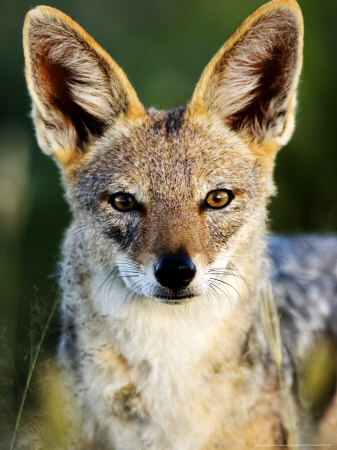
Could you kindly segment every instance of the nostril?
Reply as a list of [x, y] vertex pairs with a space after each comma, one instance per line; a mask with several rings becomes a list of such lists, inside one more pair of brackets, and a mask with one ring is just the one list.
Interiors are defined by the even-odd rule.
[[155, 276], [157, 280], [162, 286], [167, 287], [173, 289], [177, 289], [185, 287], [191, 282], [195, 275], [196, 271], [195, 265], [192, 262], [187, 256], [183, 255], [167, 255], [160, 259], [158, 263], [155, 267]]

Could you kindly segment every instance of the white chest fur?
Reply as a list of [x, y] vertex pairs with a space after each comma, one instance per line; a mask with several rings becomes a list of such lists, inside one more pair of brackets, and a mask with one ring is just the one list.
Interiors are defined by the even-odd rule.
[[222, 428], [227, 427], [230, 434], [240, 422], [245, 420], [247, 409], [255, 400], [256, 382], [254, 374], [240, 361], [242, 348], [247, 336], [247, 325], [252, 306], [248, 303], [245, 307], [234, 297], [230, 303], [228, 299], [197, 298], [187, 305], [164, 305], [154, 301], [138, 301], [134, 299], [132, 303], [119, 300], [125, 298], [124, 286], [117, 285], [110, 299], [97, 295], [95, 307], [100, 313], [84, 313], [83, 307], [78, 343], [81, 353], [80, 402], [86, 410], [86, 430], [88, 435], [94, 437], [97, 426], [109, 437], [110, 445], [118, 449], [136, 449], [141, 448], [189, 450], [199, 448]]

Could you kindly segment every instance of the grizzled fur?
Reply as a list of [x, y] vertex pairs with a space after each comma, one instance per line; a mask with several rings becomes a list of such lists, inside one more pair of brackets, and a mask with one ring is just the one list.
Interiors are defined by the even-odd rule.
[[[69, 412], [71, 448], [183, 450], [226, 448], [250, 448], [254, 443], [277, 446], [289, 443], [290, 428], [274, 364], [270, 356], [259, 313], [259, 297], [273, 279], [275, 295], [281, 310], [285, 385], [292, 392], [291, 405], [296, 420], [298, 440], [306, 440], [308, 427], [298, 389], [298, 368], [316, 333], [336, 334], [332, 312], [336, 305], [336, 259], [326, 255], [337, 251], [336, 238], [266, 239], [266, 205], [274, 190], [272, 175], [276, 151], [289, 140], [294, 126], [296, 91], [302, 63], [303, 26], [301, 12], [295, 0], [273, 0], [252, 14], [216, 54], [203, 73], [188, 105], [165, 112], [144, 108], [122, 70], [80, 26], [59, 11], [41, 5], [27, 14], [24, 31], [27, 82], [33, 101], [33, 115], [39, 142], [45, 153], [52, 154], [61, 168], [66, 195], [74, 217], [63, 243], [60, 281], [63, 292], [61, 311], [63, 327], [58, 356]], [[187, 258], [196, 269], [193, 279], [177, 290], [156, 278], [155, 269], [166, 255]], [[130, 210], [121, 211], [113, 201], [120, 192], [136, 199]], [[218, 209], [209, 203], [209, 195], [215, 191], [228, 193], [227, 203]]]

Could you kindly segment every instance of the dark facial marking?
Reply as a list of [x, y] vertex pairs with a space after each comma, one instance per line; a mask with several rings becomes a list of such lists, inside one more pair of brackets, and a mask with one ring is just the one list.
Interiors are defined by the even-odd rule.
[[171, 110], [166, 111], [166, 131], [168, 137], [170, 134], [179, 132], [184, 122], [184, 115], [186, 108], [185, 106], [180, 106], [182, 107], [178, 107]]
[[[86, 111], [73, 100], [71, 91], [68, 85], [69, 83], [76, 84], [85, 84], [77, 79], [75, 74], [69, 69], [58, 63], [52, 61], [45, 57], [41, 56], [39, 61], [40, 67], [40, 75], [45, 81], [44, 86], [47, 86], [47, 92], [49, 103], [63, 114], [73, 125], [76, 130], [78, 138], [77, 144], [80, 149], [84, 143], [88, 141], [88, 134], [90, 133], [95, 136], [101, 136], [106, 127], [106, 124]], [[90, 88], [88, 82], [88, 89]]]
[[133, 226], [128, 226], [127, 230], [125, 232], [121, 227], [117, 226], [110, 226], [108, 230], [105, 234], [110, 238], [114, 239], [124, 251], [130, 247], [130, 246], [135, 240], [136, 233], [137, 229], [137, 225]]

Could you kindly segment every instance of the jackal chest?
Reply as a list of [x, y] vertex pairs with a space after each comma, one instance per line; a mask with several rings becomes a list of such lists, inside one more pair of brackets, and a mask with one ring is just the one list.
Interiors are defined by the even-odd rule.
[[239, 365], [238, 360], [233, 358], [231, 351], [218, 345], [218, 340], [213, 336], [213, 345], [203, 350], [201, 342], [182, 339], [169, 339], [167, 334], [157, 335], [137, 335], [136, 326], [133, 334], [122, 329], [119, 323], [119, 331], [113, 342], [103, 342], [100, 338], [87, 337], [81, 341], [87, 343], [82, 359], [81, 370], [83, 405], [90, 405], [86, 420], [88, 430], [94, 422], [108, 438], [111, 445], [118, 449], [130, 448], [177, 449], [200, 449], [222, 441], [228, 435], [229, 443], [233, 432], [247, 422], [250, 410], [256, 401], [263, 379], [262, 368], [258, 365], [252, 368], [243, 359]]

